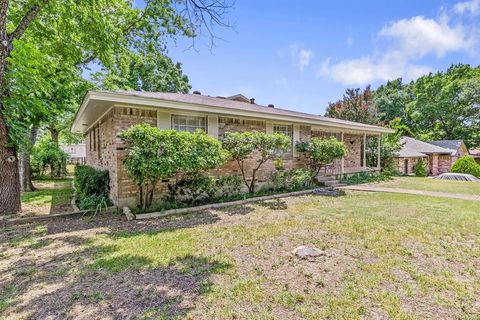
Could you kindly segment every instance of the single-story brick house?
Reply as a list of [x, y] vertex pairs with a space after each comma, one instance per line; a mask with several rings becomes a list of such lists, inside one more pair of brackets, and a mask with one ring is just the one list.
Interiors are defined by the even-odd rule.
[[[126, 154], [122, 141], [117, 135], [134, 124], [147, 123], [160, 128], [193, 131], [200, 128], [221, 141], [227, 132], [252, 131], [277, 132], [289, 135], [292, 139], [291, 151], [283, 155], [285, 168], [307, 167], [307, 160], [292, 147], [296, 142], [308, 140], [312, 137], [325, 137], [334, 136], [345, 142], [348, 152], [344, 158], [330, 165], [324, 174], [329, 175], [346, 174], [369, 170], [380, 170], [379, 166], [367, 169], [365, 145], [367, 137], [379, 138], [382, 134], [391, 133], [391, 129], [276, 108], [272, 105], [266, 106], [255, 104], [254, 99], [249, 99], [241, 95], [226, 97], [210, 97], [199, 93], [189, 94], [138, 92], [119, 91], [115, 92], [90, 91], [86, 95], [76, 115], [71, 131], [84, 134], [86, 141], [86, 163], [96, 168], [108, 170], [110, 175], [110, 197], [117, 206], [130, 205], [136, 200], [137, 190], [124, 167], [122, 162]], [[240, 174], [236, 163], [231, 161], [211, 173], [218, 175]], [[266, 181], [274, 169], [273, 163], [266, 163], [259, 174], [259, 182]], [[163, 181], [159, 186], [159, 191], [165, 190], [168, 181]], [[378, 156], [380, 148], [380, 139], [378, 139]], [[256, 159], [252, 157], [250, 164], [255, 163]]]
[[454, 162], [461, 157], [469, 154], [468, 148], [462, 140], [440, 140], [427, 142], [405, 136], [400, 139], [403, 148], [395, 155], [395, 159], [399, 172], [406, 175], [413, 174], [413, 168], [419, 159], [425, 159], [428, 163], [428, 174], [435, 176], [447, 172], [449, 172]]

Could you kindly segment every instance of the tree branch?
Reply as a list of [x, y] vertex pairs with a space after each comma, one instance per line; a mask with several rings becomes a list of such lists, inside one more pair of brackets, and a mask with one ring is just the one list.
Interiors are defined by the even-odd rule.
[[43, 6], [48, 4], [50, 0], [42, 0], [43, 4], [44, 5], [38, 4], [36, 4], [31, 7], [25, 14], [21, 20], [16, 28], [9, 36], [10, 41], [11, 41], [15, 39], [20, 39], [28, 27], [36, 17], [40, 11]]

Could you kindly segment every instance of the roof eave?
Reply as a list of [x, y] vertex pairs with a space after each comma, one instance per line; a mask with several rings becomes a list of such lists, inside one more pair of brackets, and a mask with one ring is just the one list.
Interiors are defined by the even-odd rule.
[[[193, 105], [201, 107], [201, 111], [213, 113], [219, 113], [232, 114], [233, 109], [228, 109], [224, 107], [193, 103], [188, 103], [159, 98], [135, 96], [128, 95], [111, 92], [91, 91], [86, 93], [71, 127], [72, 132], [85, 132], [78, 127], [78, 119], [84, 112], [88, 112], [87, 107], [91, 100], [110, 101], [114, 104], [117, 103], [128, 103], [141, 106], [166, 108], [174, 106], [178, 107], [183, 106], [191, 107]], [[372, 133], [376, 134], [391, 133], [395, 133], [393, 129], [376, 126], [358, 124], [354, 122], [344, 124], [327, 120], [313, 119], [307, 117], [273, 114], [265, 112], [251, 111], [245, 112], [239, 109], [234, 115], [254, 117], [258, 116], [265, 119], [280, 120], [316, 125], [339, 129], [359, 131], [363, 133]]]

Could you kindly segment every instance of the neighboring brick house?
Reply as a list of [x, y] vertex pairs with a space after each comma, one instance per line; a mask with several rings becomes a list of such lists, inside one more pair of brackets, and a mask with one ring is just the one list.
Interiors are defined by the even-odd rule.
[[402, 149], [396, 154], [395, 159], [399, 172], [406, 175], [414, 174], [413, 168], [420, 158], [428, 161], [428, 174], [434, 176], [450, 171], [452, 165], [457, 159], [465, 155], [469, 154], [468, 149], [462, 140], [442, 140], [429, 142], [425, 142], [420, 140], [408, 137], [401, 137], [400, 142], [402, 145]]
[[[240, 95], [225, 98], [221, 97], [212, 97], [199, 94], [186, 94], [139, 92], [108, 92], [90, 91], [86, 95], [76, 115], [71, 131], [84, 134], [86, 141], [86, 163], [96, 168], [108, 170], [110, 175], [110, 195], [113, 202], [118, 206], [134, 204], [137, 194], [137, 188], [131, 180], [123, 164], [126, 153], [122, 141], [118, 136], [124, 130], [135, 124], [146, 123], [160, 128], [193, 131], [199, 129], [216, 138], [222, 140], [227, 132], [260, 131], [269, 133], [280, 132], [289, 135], [292, 139], [292, 149], [283, 155], [284, 164], [287, 169], [307, 166], [308, 159], [298, 153], [294, 146], [296, 142], [307, 141], [312, 137], [324, 137], [333, 136], [345, 142], [348, 151], [345, 157], [329, 166], [324, 174], [329, 175], [345, 174], [369, 170], [380, 170], [379, 166], [367, 169], [365, 145], [367, 137], [373, 136], [379, 138], [382, 134], [392, 132], [391, 129], [276, 108], [272, 105], [266, 106], [255, 104], [253, 100]], [[217, 175], [228, 174], [240, 175], [236, 162], [230, 161], [210, 173]], [[268, 162], [262, 168], [258, 178], [260, 182], [268, 180], [274, 169], [273, 162]], [[159, 192], [165, 191], [168, 181], [162, 181], [158, 187]], [[251, 166], [258, 160], [253, 156], [247, 165]], [[378, 157], [380, 148], [380, 138], [378, 144]]]

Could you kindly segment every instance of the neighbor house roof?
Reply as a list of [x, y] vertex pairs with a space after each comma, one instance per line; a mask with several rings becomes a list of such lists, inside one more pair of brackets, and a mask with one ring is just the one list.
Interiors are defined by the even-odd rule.
[[435, 153], [444, 154], [452, 154], [452, 150], [444, 148], [419, 140], [409, 137], [404, 136], [400, 138], [400, 143], [402, 146], [401, 150], [396, 153], [396, 157], [424, 157], [429, 154]]
[[83, 133], [96, 121], [105, 114], [112, 105], [136, 105], [140, 106], [166, 109], [212, 113], [227, 116], [236, 116], [269, 119], [273, 120], [294, 122], [302, 124], [307, 124], [323, 126], [339, 129], [348, 129], [370, 133], [393, 133], [392, 129], [371, 125], [331, 118], [300, 112], [284, 109], [237, 101], [220, 97], [214, 97], [197, 94], [187, 94], [131, 91], [118, 91], [114, 92], [104, 91], [89, 91], [84, 98], [82, 104], [77, 112], [74, 122], [71, 128], [72, 132], [79, 132]]
[[428, 143], [444, 148], [449, 149], [450, 149], [456, 152], [461, 146], [463, 142], [463, 140], [438, 140], [436, 141], [432, 141]]

